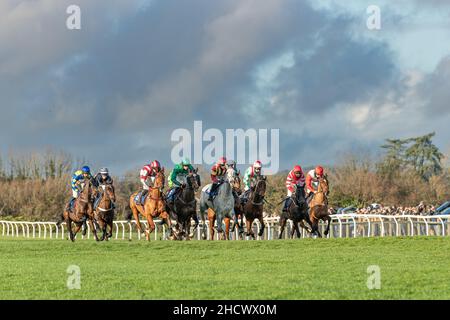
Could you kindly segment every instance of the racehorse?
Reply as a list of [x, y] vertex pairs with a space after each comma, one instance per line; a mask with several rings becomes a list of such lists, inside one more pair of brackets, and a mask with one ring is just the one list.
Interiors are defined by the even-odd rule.
[[312, 229], [305, 226], [304, 221], [306, 221], [310, 226], [311, 224], [308, 213], [308, 206], [306, 202], [304, 188], [294, 184], [294, 192], [290, 198], [290, 204], [286, 211], [282, 211], [279, 222], [280, 224], [280, 230], [279, 239], [281, 239], [288, 219], [293, 222], [293, 227], [291, 231], [290, 237], [294, 239], [294, 232], [299, 239], [301, 236], [300, 231], [298, 225], [299, 225], [310, 233]]
[[250, 192], [248, 200], [243, 207], [243, 212], [246, 219], [246, 236], [252, 236], [255, 240], [255, 235], [252, 229], [253, 221], [256, 219], [258, 219], [261, 225], [260, 230], [257, 236], [262, 236], [264, 232], [265, 226], [263, 219], [263, 208], [264, 200], [266, 189], [266, 176], [258, 176], [255, 181], [251, 184]]
[[[113, 203], [116, 200], [114, 187], [110, 184], [105, 184], [107, 185], [102, 185], [98, 188], [101, 188], [100, 195], [100, 199], [97, 207], [94, 212], [94, 218], [97, 223], [102, 231], [102, 236], [100, 240], [102, 241], [106, 239], [107, 240], [112, 237], [113, 228], [114, 210]], [[110, 227], [108, 232], [107, 227]]]
[[[234, 198], [234, 223], [231, 232], [233, 233], [238, 225], [239, 235], [241, 235], [244, 233], [243, 208], [240, 197], [241, 193], [242, 193], [241, 186], [240, 172], [236, 172], [232, 167], [227, 170], [227, 178], [230, 183], [232, 187], [232, 191]], [[238, 222], [240, 217], [240, 223]]]
[[203, 239], [206, 239], [206, 232], [205, 215], [207, 215], [209, 222], [210, 239], [214, 240], [214, 224], [217, 219], [217, 231], [220, 235], [224, 233], [222, 225], [225, 221], [225, 234], [223, 238], [229, 241], [230, 222], [233, 216], [234, 206], [234, 199], [231, 186], [229, 181], [223, 180], [217, 190], [217, 194], [213, 201], [208, 200], [209, 196], [203, 190], [200, 198], [200, 212], [203, 225], [202, 231]]
[[[75, 241], [75, 237], [88, 218], [89, 220], [90, 226], [94, 232], [94, 235], [97, 237], [95, 229], [89, 217], [93, 215], [93, 204], [92, 200], [93, 190], [93, 186], [91, 181], [87, 181], [81, 184], [80, 183], [81, 189], [78, 196], [75, 201], [72, 209], [70, 210], [67, 206], [64, 211], [63, 218], [66, 223], [68, 230], [70, 240], [73, 242]], [[72, 223], [76, 224], [75, 225], [75, 230], [72, 229]]]
[[327, 227], [324, 233], [326, 237], [329, 232], [331, 220], [328, 210], [328, 201], [327, 196], [329, 191], [329, 187], [327, 177], [325, 176], [320, 178], [319, 179], [318, 189], [315, 193], [309, 205], [310, 208], [309, 213], [309, 217], [311, 222], [312, 232], [315, 235], [321, 237], [318, 227], [319, 221], [322, 220], [327, 222]]
[[[184, 236], [188, 241], [192, 235], [190, 233], [191, 219], [196, 213], [197, 202], [195, 196], [195, 194], [200, 186], [200, 177], [197, 173], [199, 169], [195, 169], [194, 171], [189, 172], [186, 178], [186, 183], [182, 185], [180, 193], [178, 192], [173, 202], [173, 210], [175, 218], [177, 225], [180, 229], [177, 238], [181, 240]], [[194, 228], [194, 233], [198, 226], [198, 222]]]
[[[164, 169], [156, 174], [153, 186], [149, 187], [149, 191], [144, 203], [144, 205], [137, 204], [135, 199], [138, 192], [133, 193], [130, 197], [130, 207], [139, 231], [142, 233], [144, 232], [139, 219], [139, 214], [143, 215], [147, 220], [148, 224], [145, 230], [146, 239], [150, 241], [150, 234], [154, 231], [155, 227], [154, 218], [160, 217], [170, 230], [171, 236], [173, 233], [170, 217], [166, 209], [166, 207], [163, 193], [165, 178], [164, 173]], [[130, 214], [129, 218], [131, 218]]]

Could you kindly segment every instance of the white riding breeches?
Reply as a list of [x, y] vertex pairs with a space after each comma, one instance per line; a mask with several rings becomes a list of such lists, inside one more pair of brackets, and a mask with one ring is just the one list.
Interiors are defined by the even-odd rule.
[[73, 196], [73, 198], [77, 198], [78, 196], [78, 191], [72, 190]]
[[141, 181], [143, 186], [144, 191], [145, 190], [149, 190], [149, 187], [145, 181]]

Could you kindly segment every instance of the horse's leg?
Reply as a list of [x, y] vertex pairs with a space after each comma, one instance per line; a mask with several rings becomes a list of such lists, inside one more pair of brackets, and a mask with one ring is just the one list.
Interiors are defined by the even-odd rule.
[[163, 211], [160, 216], [165, 224], [167, 225], [169, 233], [169, 236], [175, 236], [173, 231], [170, 217], [169, 213], [168, 213], [165, 211]]
[[146, 240], [149, 241], [150, 241], [150, 235], [155, 229], [155, 224], [153, 220], [153, 217], [151, 213], [148, 213], [147, 215], [148, 229], [146, 231]]
[[202, 226], [202, 239], [205, 240], [207, 239], [207, 228], [206, 224], [205, 213], [203, 212], [201, 212]]
[[136, 225], [138, 230], [141, 234], [145, 232], [145, 231], [142, 226], [140, 222], [139, 216], [139, 212], [135, 204], [131, 208], [132, 214], [136, 222]]
[[96, 241], [100, 241], [99, 237], [98, 239], [97, 229], [95, 225], [94, 219], [92, 218], [88, 218], [88, 222], [90, 227], [91, 228], [94, 235]]
[[313, 217], [312, 216], [311, 222], [312, 220], [312, 231], [313, 235], [315, 235], [319, 237], [321, 237], [321, 234], [320, 234], [318, 226], [319, 226], [319, 220]]
[[260, 230], [258, 234], [259, 237], [262, 237], [264, 233], [265, 227], [263, 216], [262, 211], [258, 217], [259, 222], [260, 220]]
[[106, 226], [107, 228], [106, 221], [105, 222], [104, 218], [100, 218], [99, 217], [98, 222], [97, 219], [93, 221], [95, 222], [96, 220], [99, 227], [99, 228], [102, 232], [102, 237], [101, 235], [100, 241], [103, 241], [105, 239], [106, 235]]
[[73, 242], [75, 241], [75, 236], [72, 229], [72, 221], [69, 217], [65, 219], [67, 221], [65, 221], [67, 226], [69, 235], [69, 239]]
[[230, 221], [231, 219], [227, 217], [224, 218], [225, 228], [225, 240], [230, 240]]
[[208, 209], [208, 216], [209, 226], [210, 236], [210, 240], [214, 240], [214, 223], [216, 219], [215, 214], [211, 209]]
[[282, 236], [286, 225], [287, 219], [285, 217], [281, 216], [280, 219], [280, 229], [278, 239], [282, 239]]
[[109, 232], [107, 234], [107, 240], [112, 237], [113, 231], [113, 222], [114, 212], [111, 212], [111, 215], [108, 220], [107, 224], [109, 227]]
[[82, 226], [82, 222], [81, 224], [76, 224], [75, 231], [74, 229], [73, 234], [74, 240], [76, 235], [78, 232], [79, 232]]
[[247, 236], [251, 236], [255, 241], [256, 237], [253, 231], [252, 226], [253, 228], [253, 223], [254, 219], [248, 219], [246, 223], [247, 227]]
[[290, 239], [293, 239], [294, 237], [296, 222], [296, 220], [294, 219], [292, 219], [292, 227], [290, 233]]
[[324, 233], [326, 237], [327, 236], [328, 236], [330, 228], [331, 218], [331, 217], [327, 215], [327, 216], [323, 218], [327, 221], [327, 227]]
[[[301, 234], [299, 228], [299, 221], [297, 220], [295, 220], [294, 225], [294, 230], [297, 236], [297, 238], [301, 238]], [[292, 238], [294, 238], [294, 234], [292, 234]]]

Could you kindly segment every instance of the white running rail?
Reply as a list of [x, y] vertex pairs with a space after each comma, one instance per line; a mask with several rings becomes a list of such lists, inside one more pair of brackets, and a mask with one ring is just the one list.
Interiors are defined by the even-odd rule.
[[[332, 220], [328, 237], [335, 238], [364, 237], [409, 236], [450, 236], [450, 216], [446, 215], [436, 216], [402, 215], [398, 216], [384, 215], [343, 214], [330, 216]], [[0, 221], [0, 236], [7, 237], [52, 239], [67, 239], [67, 228], [64, 223], [59, 226], [54, 222]], [[120, 240], [144, 239], [143, 235], [137, 232], [135, 221], [114, 221], [113, 239]], [[266, 229], [261, 237], [257, 236], [257, 240], [270, 240], [279, 238], [279, 217], [264, 218]], [[152, 240], [166, 239], [166, 227], [159, 225], [159, 220], [155, 220], [156, 228], [151, 236]], [[282, 238], [289, 238], [292, 228], [292, 224], [290, 220], [286, 227]], [[202, 236], [202, 225], [200, 224], [193, 237], [199, 241]], [[89, 239], [93, 237], [88, 225], [86, 236], [82, 236], [81, 232], [76, 236], [82, 239]], [[254, 222], [253, 227], [256, 236], [261, 227], [259, 222]], [[327, 225], [321, 222], [318, 228], [323, 235]], [[237, 228], [230, 238], [234, 240], [240, 239]], [[305, 238], [311, 236], [301, 229], [301, 237]], [[209, 241], [210, 234], [207, 228], [206, 236]], [[147, 226], [147, 221], [140, 221], [142, 225]], [[217, 231], [214, 237], [218, 239]]]

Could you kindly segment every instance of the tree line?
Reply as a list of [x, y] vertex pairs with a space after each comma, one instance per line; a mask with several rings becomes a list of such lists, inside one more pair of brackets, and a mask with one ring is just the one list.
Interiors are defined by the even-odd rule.
[[[429, 204], [437, 204], [450, 199], [450, 171], [444, 164], [444, 155], [433, 143], [434, 132], [423, 136], [405, 139], [387, 139], [374, 154], [354, 153], [348, 154], [327, 170], [331, 188], [329, 203], [332, 207], [365, 206], [374, 202], [389, 205], [414, 206], [423, 201]], [[85, 161], [74, 159], [70, 154], [60, 151], [45, 150], [46, 152], [27, 154], [10, 153], [6, 158], [0, 157], [0, 219], [47, 220], [56, 220], [71, 196], [70, 181], [72, 171]], [[117, 200], [117, 218], [122, 219], [127, 210], [130, 194], [141, 187], [138, 176], [139, 168], [127, 172], [121, 177], [114, 177]], [[280, 201], [286, 196], [285, 181], [288, 170], [268, 177], [268, 187], [266, 211], [278, 214], [281, 209]], [[209, 182], [209, 174], [207, 168], [200, 168], [202, 184]]]

